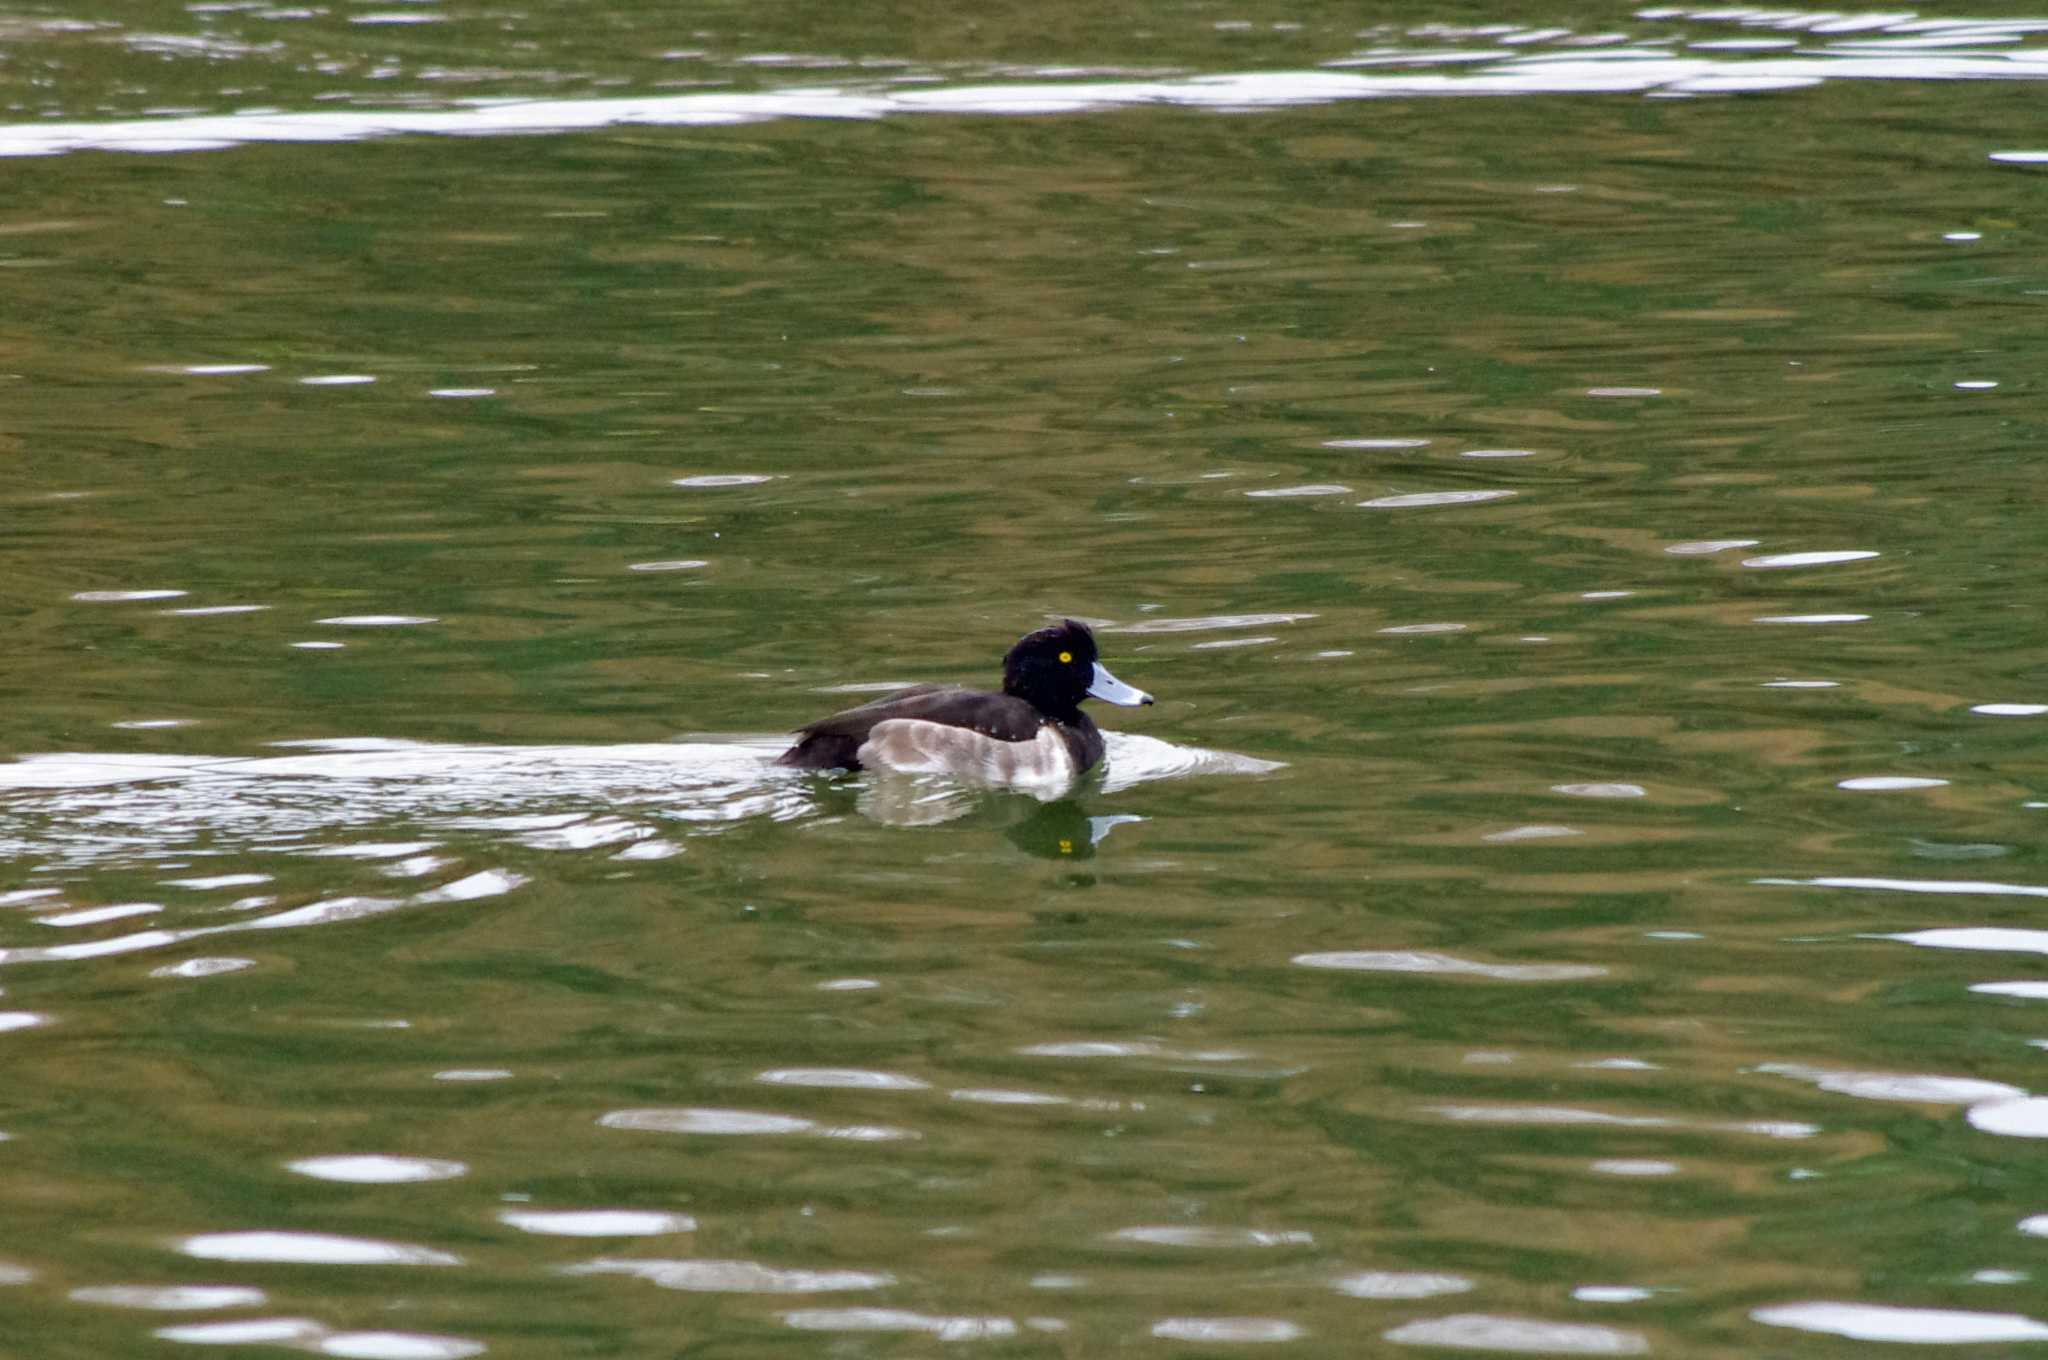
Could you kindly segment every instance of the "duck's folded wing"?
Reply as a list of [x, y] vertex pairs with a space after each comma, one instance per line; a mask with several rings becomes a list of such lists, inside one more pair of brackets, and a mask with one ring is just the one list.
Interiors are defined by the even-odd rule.
[[886, 721], [905, 720], [967, 729], [1003, 741], [1028, 741], [1037, 733], [1042, 718], [1027, 702], [1007, 695], [982, 693], [954, 687], [927, 685], [903, 690], [855, 708], [828, 716], [799, 729], [799, 740], [777, 763], [811, 769], [861, 768], [856, 754], [876, 724]]

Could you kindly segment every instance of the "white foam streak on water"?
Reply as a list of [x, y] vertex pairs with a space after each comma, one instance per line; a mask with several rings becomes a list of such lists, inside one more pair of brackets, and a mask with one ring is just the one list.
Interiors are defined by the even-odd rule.
[[[794, 118], [871, 119], [915, 113], [1039, 116], [1160, 105], [1239, 111], [1378, 98], [1625, 93], [1694, 94], [1797, 89], [1830, 80], [2048, 79], [2048, 59], [2034, 49], [1964, 52], [1874, 48], [1866, 42], [1823, 53], [1752, 55], [1695, 50], [1681, 55], [1662, 45], [1544, 52], [1493, 49], [1450, 55], [1473, 64], [1456, 69], [1415, 69], [1429, 54], [1396, 52], [1335, 60], [1322, 69], [1229, 73], [1160, 80], [1066, 81], [1049, 72], [1045, 79], [1001, 84], [826, 86], [765, 91], [580, 99], [473, 101], [442, 109], [272, 111], [99, 122], [31, 123], [0, 126], [0, 156], [45, 156], [88, 150], [167, 153], [213, 150], [259, 142], [334, 143], [404, 135], [549, 135], [631, 125], [704, 127]], [[1410, 69], [1383, 69], [1390, 60]]]

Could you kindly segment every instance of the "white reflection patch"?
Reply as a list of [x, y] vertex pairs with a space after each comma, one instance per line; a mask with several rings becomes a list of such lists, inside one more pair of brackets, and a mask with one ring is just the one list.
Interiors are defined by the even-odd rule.
[[1585, 1302], [1604, 1303], [1620, 1303], [1640, 1301], [1652, 1297], [1652, 1290], [1635, 1286], [1602, 1286], [1588, 1285], [1574, 1288], [1570, 1294], [1573, 1299]]
[[1880, 556], [1880, 552], [1865, 550], [1846, 550], [1842, 551], [1816, 551], [1773, 554], [1749, 558], [1742, 561], [1745, 567], [1756, 569], [1791, 569], [1871, 559]]
[[1830, 876], [1807, 879], [1762, 878], [1752, 881], [1760, 885], [1805, 886], [1941, 894], [2043, 897], [2048, 897], [2048, 886], [2013, 884], [1991, 881], [1949, 880], [1923, 880], [1865, 877]]
[[1892, 939], [1922, 947], [2007, 952], [2048, 953], [2048, 931], [2013, 928], [1981, 927], [1959, 927], [1955, 928], [1938, 928], [1878, 937]]
[[1845, 779], [1836, 784], [1839, 789], [1854, 791], [1904, 791], [1948, 786], [1950, 781], [1938, 778], [1903, 776], [1865, 776]]
[[2024, 1090], [2002, 1083], [1966, 1078], [1873, 1072], [1841, 1071], [1788, 1063], [1768, 1063], [1757, 1066], [1756, 1071], [1813, 1082], [1821, 1090], [1872, 1100], [1940, 1104], [1974, 1104], [1978, 1102], [2007, 1100], [2026, 1095]]
[[468, 1171], [466, 1164], [455, 1161], [367, 1154], [311, 1157], [285, 1163], [289, 1170], [317, 1179], [358, 1184], [392, 1184], [433, 1181], [460, 1177]]
[[413, 1244], [322, 1234], [276, 1231], [250, 1231], [195, 1235], [174, 1244], [183, 1253], [196, 1258], [227, 1261], [335, 1265], [414, 1265], [449, 1266], [462, 1264], [459, 1256]]
[[894, 1309], [852, 1308], [798, 1310], [782, 1314], [782, 1319], [787, 1326], [801, 1330], [826, 1331], [845, 1331], [922, 1332], [947, 1341], [1014, 1336], [1018, 1330], [1014, 1320], [1003, 1317], [938, 1316]]
[[1186, 1248], [1260, 1248], [1313, 1245], [1313, 1234], [1299, 1230], [1271, 1230], [1183, 1225], [1125, 1227], [1110, 1234], [1112, 1240], [1145, 1244]]
[[1244, 493], [1248, 498], [1308, 498], [1347, 494], [1351, 491], [1351, 487], [1335, 484], [1305, 484], [1285, 487], [1248, 491]]
[[1580, 1108], [1533, 1106], [1432, 1106], [1432, 1112], [1458, 1122], [1544, 1126], [1597, 1126], [1639, 1128], [1658, 1128], [1677, 1127], [1677, 1121], [1661, 1116], [1627, 1116]]
[[273, 881], [273, 876], [260, 873], [237, 873], [204, 877], [164, 880], [164, 886], [176, 886], [200, 890], [207, 890], [256, 885]]
[[1897, 1307], [1860, 1303], [1813, 1301], [1770, 1306], [1752, 1310], [1751, 1318], [1767, 1325], [1841, 1336], [1861, 1341], [1930, 1344], [1970, 1344], [2048, 1340], [2048, 1326], [2021, 1315]]
[[696, 1218], [686, 1214], [640, 1210], [582, 1210], [578, 1211], [502, 1210], [497, 1217], [507, 1225], [532, 1234], [575, 1237], [615, 1237], [663, 1235], [696, 1231]]
[[95, 925], [120, 919], [161, 912], [162, 906], [152, 903], [130, 903], [78, 910], [35, 918], [39, 924], [57, 927], [74, 927]]
[[1563, 1323], [1531, 1318], [1477, 1314], [1466, 1314], [1411, 1322], [1384, 1332], [1384, 1339], [1393, 1343], [1507, 1352], [1605, 1356], [1646, 1354], [1650, 1350], [1647, 1339], [1639, 1333], [1596, 1325]]
[[487, 1349], [482, 1343], [463, 1338], [385, 1331], [331, 1332], [318, 1343], [317, 1350], [322, 1354], [356, 1360], [460, 1360], [483, 1353]]
[[1475, 504], [1515, 497], [1517, 493], [1511, 490], [1499, 489], [1448, 491], [1392, 495], [1359, 502], [1360, 508], [1423, 508]]
[[1627, 783], [1577, 783], [1551, 786], [1552, 791], [1569, 796], [1600, 798], [1629, 799], [1647, 797], [1647, 791], [1643, 786]]
[[2048, 1138], [2048, 1097], [2023, 1097], [2015, 1099], [1988, 1102], [1973, 1106], [1966, 1114], [1967, 1121], [1980, 1131], [2003, 1136], [2034, 1138]]
[[1453, 1274], [1418, 1272], [1364, 1271], [1342, 1277], [1332, 1282], [1332, 1288], [1341, 1293], [1364, 1299], [1413, 1299], [1435, 1297], [1471, 1291], [1475, 1286], [1469, 1278]]
[[910, 1077], [892, 1073], [855, 1069], [821, 1068], [792, 1068], [763, 1071], [756, 1079], [768, 1084], [830, 1088], [907, 1091], [929, 1089], [929, 1083]]
[[1721, 539], [1683, 542], [1667, 546], [1664, 550], [1667, 554], [1685, 556], [1697, 556], [1712, 555], [1731, 550], [1756, 546], [1760, 540], [1748, 539]]
[[1151, 619], [1135, 624], [1104, 627], [1103, 632], [1143, 635], [1266, 627], [1317, 618], [1314, 613], [1254, 613], [1247, 614]]
[[438, 622], [437, 618], [425, 616], [389, 615], [374, 615], [338, 616], [319, 619], [318, 623], [333, 626], [356, 627], [397, 627], [422, 625]]
[[1560, 981], [1604, 976], [1608, 970], [1603, 966], [1571, 964], [1486, 964], [1442, 954], [1414, 951], [1341, 951], [1295, 955], [1291, 960], [1295, 965], [1322, 969], [1480, 976], [1507, 981]]
[[635, 1276], [663, 1288], [692, 1292], [767, 1294], [803, 1294], [871, 1290], [895, 1284], [895, 1277], [887, 1272], [844, 1270], [809, 1270], [771, 1267], [747, 1260], [650, 1259], [620, 1259], [602, 1258], [562, 1268], [564, 1275], [623, 1274]]
[[274, 1318], [172, 1326], [159, 1329], [152, 1334], [163, 1340], [211, 1345], [260, 1344], [290, 1344], [314, 1340], [326, 1334], [325, 1327], [308, 1319], [296, 1318]]
[[198, 1310], [260, 1306], [267, 1298], [262, 1290], [254, 1287], [177, 1285], [169, 1286], [113, 1285], [81, 1287], [72, 1290], [68, 1297], [78, 1302], [128, 1308], [167, 1311]]
[[798, 1117], [728, 1109], [704, 1108], [622, 1110], [604, 1114], [598, 1121], [602, 1127], [625, 1130], [718, 1135], [774, 1135], [812, 1132], [818, 1127], [813, 1121]]
[[2033, 999], [2048, 1000], [2048, 981], [2011, 981], [1974, 984], [1969, 987], [1970, 992]]
[[1676, 1174], [1680, 1169], [1677, 1163], [1654, 1159], [1600, 1159], [1590, 1163], [1589, 1169], [1598, 1174], [1622, 1177], [1662, 1177]]
[[972, 1103], [1000, 1105], [1065, 1105], [1071, 1103], [1067, 1097], [1030, 1091], [984, 1088], [955, 1089], [949, 1093], [951, 1099]]
[[255, 960], [230, 956], [195, 957], [174, 965], [167, 965], [151, 970], [150, 976], [170, 978], [202, 978], [239, 971], [255, 966]]
[[1051, 1042], [1026, 1046], [1016, 1050], [1020, 1055], [1071, 1058], [1086, 1058], [1156, 1056], [1163, 1052], [1163, 1047], [1155, 1041], [1140, 1040], [1136, 1041], [1085, 1041]]
[[1282, 1319], [1253, 1317], [1180, 1317], [1165, 1319], [1153, 1326], [1152, 1335], [1160, 1338], [1220, 1344], [1268, 1343], [1292, 1341], [1306, 1334], [1299, 1325]]

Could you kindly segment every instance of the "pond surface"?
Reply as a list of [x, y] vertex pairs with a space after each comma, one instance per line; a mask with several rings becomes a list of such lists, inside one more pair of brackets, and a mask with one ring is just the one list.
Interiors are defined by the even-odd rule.
[[[173, 4], [81, 2], [8, 16], [0, 251], [0, 597], [10, 647], [0, 674], [0, 1350], [42, 1356], [171, 1355], [231, 1346], [384, 1359], [596, 1355], [1197, 1354], [1865, 1355], [1890, 1343], [2048, 1340], [2048, 994], [2048, 693], [2041, 110], [2048, 18], [1520, 7], [1247, 3], [931, 7]], [[1160, 702], [1106, 713], [1108, 767], [1057, 799], [772, 767], [790, 728], [898, 682], [988, 683], [1017, 635], [1066, 615], [1096, 624], [1107, 664]]]

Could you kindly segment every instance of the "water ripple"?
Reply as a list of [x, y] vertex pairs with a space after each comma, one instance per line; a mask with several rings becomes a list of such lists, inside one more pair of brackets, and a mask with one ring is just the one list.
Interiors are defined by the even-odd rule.
[[[772, 764], [787, 738], [743, 736], [724, 740], [596, 746], [466, 746], [361, 738], [276, 743], [285, 754], [248, 758], [84, 753], [34, 754], [0, 764], [0, 855], [73, 867], [222, 849], [237, 843], [291, 855], [399, 859], [435, 847], [435, 840], [385, 840], [272, 849], [293, 834], [326, 841], [353, 827], [387, 827], [410, 819], [416, 827], [497, 832], [534, 849], [573, 851], [655, 843], [661, 821], [706, 829], [760, 817], [781, 821], [811, 814], [821, 798], [817, 782]], [[1101, 789], [1111, 793], [1156, 780], [1271, 773], [1282, 763], [1114, 731], [1108, 734]], [[427, 902], [505, 891], [515, 877], [492, 871], [443, 888]], [[1139, 627], [1162, 632], [1237, 627], [1299, 615], [1165, 620]], [[538, 812], [567, 804], [578, 812]]]

